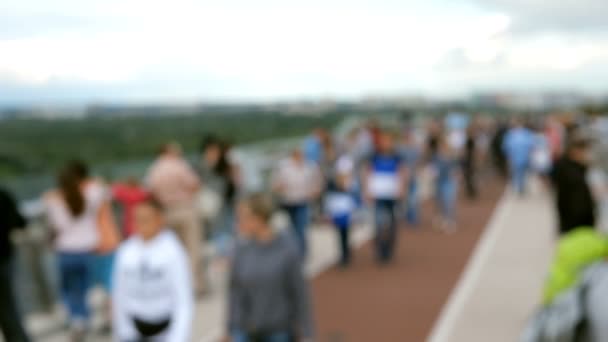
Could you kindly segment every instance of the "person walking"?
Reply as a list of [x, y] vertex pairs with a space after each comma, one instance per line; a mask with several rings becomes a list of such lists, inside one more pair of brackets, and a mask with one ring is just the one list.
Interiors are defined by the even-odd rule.
[[315, 128], [311, 134], [304, 140], [302, 148], [304, 156], [307, 161], [313, 162], [321, 165], [326, 156], [324, 154], [324, 148], [326, 132], [323, 128]]
[[477, 128], [472, 124], [467, 129], [466, 138], [462, 162], [462, 167], [466, 191], [467, 196], [469, 200], [474, 200], [478, 198], [478, 193], [476, 179], [476, 172], [478, 161], [477, 134]]
[[592, 192], [587, 179], [587, 173], [590, 162], [591, 147], [590, 142], [585, 138], [581, 136], [575, 136], [568, 143], [564, 157], [558, 160], [553, 169], [551, 175], [552, 182], [555, 190], [556, 207], [559, 220], [559, 234], [562, 235], [574, 229], [582, 226], [595, 227], [595, 221], [596, 207]]
[[237, 210], [237, 217], [239, 232], [242, 238], [237, 245], [230, 275], [229, 283], [228, 330], [233, 342], [275, 342], [308, 341], [314, 337], [314, 328], [309, 290], [303, 272], [303, 260], [299, 255], [296, 243], [291, 235], [275, 232], [268, 223], [274, 211], [271, 197], [261, 193], [255, 193], [245, 197], [239, 204]]
[[326, 214], [335, 228], [337, 233], [341, 255], [340, 260], [340, 266], [347, 267], [350, 263], [351, 259], [350, 238], [350, 232], [354, 213], [357, 208], [357, 204], [353, 180], [354, 176], [354, 163], [347, 159], [339, 159], [335, 167], [335, 174], [331, 182], [329, 182], [328, 189], [324, 197], [324, 205]]
[[552, 168], [552, 157], [551, 148], [548, 137], [540, 126], [534, 132], [535, 144], [531, 155], [530, 162], [530, 169], [533, 170], [535, 174], [539, 176], [542, 181], [545, 181]]
[[504, 144], [505, 138], [509, 130], [508, 125], [500, 121], [495, 122], [494, 133], [490, 142], [490, 148], [492, 156], [493, 163], [496, 171], [502, 178], [506, 179], [508, 174], [507, 159], [506, 152], [504, 148]]
[[195, 169], [200, 179], [205, 185], [201, 193], [201, 199], [199, 201], [203, 202], [201, 213], [203, 220], [206, 234], [205, 238], [213, 238], [221, 225], [222, 212], [226, 203], [225, 195], [226, 189], [225, 178], [218, 172], [220, 161], [222, 158], [222, 145], [220, 139], [213, 135], [206, 135], [203, 139], [200, 146], [200, 160], [195, 165]]
[[193, 285], [198, 295], [204, 294], [205, 289], [202, 259], [202, 244], [203, 240], [201, 222], [196, 205], [196, 197], [202, 185], [195, 172], [182, 155], [181, 147], [176, 143], [170, 143], [163, 147], [158, 158], [148, 171], [145, 182], [151, 192], [161, 203], [165, 209], [168, 226], [174, 229], [187, 251], [192, 269]]
[[0, 303], [0, 330], [5, 341], [18, 342], [26, 342], [30, 340], [25, 331], [21, 321], [21, 317], [16, 300], [13, 286], [13, 282], [15, 278], [13, 257], [14, 247], [10, 238], [13, 231], [17, 229], [23, 229], [26, 225], [26, 221], [19, 212], [15, 201], [11, 194], [4, 189], [0, 189]]
[[296, 149], [292, 152], [290, 157], [280, 162], [272, 177], [272, 183], [274, 192], [278, 195], [282, 207], [287, 213], [290, 219], [291, 224], [298, 239], [301, 253], [305, 256], [307, 253], [307, 230], [310, 223], [310, 208], [312, 203], [320, 196], [323, 182], [321, 172], [318, 165], [305, 159], [300, 149]]
[[58, 254], [59, 272], [62, 297], [68, 311], [69, 321], [72, 331], [72, 340], [77, 341], [83, 341], [89, 323], [90, 311], [86, 298], [88, 291], [95, 276], [95, 253], [99, 246], [100, 238], [98, 223], [100, 210], [109, 197], [108, 192], [100, 182], [88, 180], [86, 165], [79, 161], [74, 161], [67, 164], [60, 172], [58, 179], [59, 188], [45, 194], [44, 199], [48, 221], [54, 233], [54, 243]]
[[407, 190], [407, 197], [405, 200], [405, 214], [407, 223], [413, 227], [418, 225], [420, 220], [419, 209], [420, 203], [419, 184], [418, 180], [420, 173], [422, 164], [420, 147], [416, 145], [414, 128], [407, 127], [403, 134], [403, 141], [399, 148], [399, 152], [403, 159], [408, 171]]
[[510, 174], [513, 186], [516, 192], [521, 196], [525, 195], [526, 190], [527, 176], [529, 170], [531, 154], [535, 146], [535, 141], [534, 134], [527, 128], [523, 124], [520, 119], [515, 120], [511, 129], [506, 133], [502, 147], [506, 155], [510, 169]]
[[240, 170], [230, 157], [231, 145], [224, 141], [221, 145], [220, 157], [215, 167], [215, 172], [220, 178], [223, 185], [223, 189], [221, 196], [223, 200], [223, 204], [213, 228], [213, 238], [219, 247], [220, 253], [227, 256], [231, 253], [235, 236], [235, 227], [234, 229], [236, 199], [239, 194], [241, 181], [240, 176]]
[[397, 231], [397, 219], [396, 212], [398, 203], [405, 195], [407, 171], [402, 159], [396, 151], [394, 137], [392, 133], [385, 130], [380, 130], [378, 138], [378, 145], [376, 151], [369, 160], [364, 172], [364, 195], [366, 202], [374, 207], [376, 236], [375, 241], [378, 261], [382, 263], [390, 262], [394, 253]]
[[437, 207], [437, 214], [434, 221], [434, 226], [446, 233], [453, 233], [456, 229], [456, 220], [455, 209], [458, 185], [457, 184], [457, 174], [460, 168], [458, 154], [444, 137], [439, 140], [437, 153], [431, 162], [434, 169], [435, 179], [435, 196]]
[[162, 204], [151, 195], [138, 203], [134, 209], [134, 223], [135, 233], [119, 248], [113, 278], [114, 282], [113, 303], [113, 323], [115, 340], [121, 342], [141, 342], [145, 341], [168, 342], [191, 342], [194, 299], [190, 269], [187, 253], [174, 232], [167, 227]]

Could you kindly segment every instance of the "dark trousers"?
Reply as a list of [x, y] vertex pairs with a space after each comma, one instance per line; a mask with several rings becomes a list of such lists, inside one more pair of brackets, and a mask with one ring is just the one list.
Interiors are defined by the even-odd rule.
[[301, 253], [304, 257], [307, 253], [308, 248], [307, 239], [307, 230], [310, 223], [310, 213], [308, 204], [291, 204], [287, 205], [283, 205], [283, 209], [288, 213], [293, 230], [297, 237], [300, 248]]
[[388, 262], [393, 258], [397, 232], [397, 225], [396, 212], [397, 200], [377, 199], [375, 202], [375, 225], [376, 235], [375, 240], [377, 257], [380, 262]]
[[341, 252], [340, 264], [343, 266], [349, 265], [351, 255], [349, 239], [350, 225], [350, 216], [342, 216], [340, 217], [336, 217], [332, 220], [337, 231], [339, 248]]
[[13, 283], [14, 277], [12, 264], [12, 260], [0, 260], [0, 328], [6, 342], [18, 342], [29, 341], [22, 324], [15, 300], [15, 295], [13, 289]]
[[478, 194], [475, 179], [475, 168], [472, 161], [465, 160], [463, 164], [463, 173], [466, 189], [467, 197], [470, 199], [476, 199]]

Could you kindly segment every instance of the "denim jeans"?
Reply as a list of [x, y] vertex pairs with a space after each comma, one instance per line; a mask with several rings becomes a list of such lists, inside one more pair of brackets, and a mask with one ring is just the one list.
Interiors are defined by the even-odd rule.
[[106, 292], [111, 293], [112, 287], [112, 276], [115, 258], [115, 252], [112, 252], [104, 254], [96, 254], [92, 256], [93, 262], [93, 267], [94, 285], [101, 285]]
[[454, 181], [444, 181], [438, 183], [436, 191], [437, 191], [436, 196], [437, 203], [440, 213], [444, 219], [451, 221], [455, 220], [455, 203], [456, 199], [457, 187]]
[[406, 219], [408, 223], [413, 226], [418, 225], [419, 221], [419, 197], [418, 182], [415, 180], [410, 180], [408, 187], [408, 191], [406, 203]]
[[14, 273], [11, 259], [6, 260], [0, 260], [0, 331], [1, 331], [5, 341], [16, 342], [22, 342], [29, 341], [22, 324], [20, 315], [15, 300], [15, 295], [13, 287]]
[[225, 204], [215, 221], [211, 236], [213, 243], [221, 256], [229, 256], [233, 253], [235, 238], [235, 215], [233, 203], [225, 203]]
[[525, 190], [527, 177], [528, 167], [526, 164], [516, 163], [512, 163], [510, 169], [511, 167], [511, 176], [513, 185], [516, 192], [521, 195], [525, 194]]
[[267, 334], [260, 336], [250, 337], [247, 333], [240, 331], [236, 331], [232, 333], [232, 342], [289, 342], [294, 341], [290, 333], [284, 332], [279, 332]]
[[87, 304], [87, 294], [94, 276], [94, 266], [95, 256], [91, 253], [67, 253], [61, 252], [58, 256], [61, 290], [61, 294], [68, 311], [69, 315], [71, 321], [88, 321], [90, 315], [89, 308]]
[[298, 241], [300, 248], [301, 253], [304, 257], [306, 255], [308, 250], [307, 241], [307, 229], [310, 223], [310, 217], [309, 208], [308, 204], [291, 204], [282, 206], [287, 213], [290, 219], [291, 224]]
[[377, 199], [375, 202], [375, 226], [376, 234], [375, 241], [378, 260], [382, 262], [387, 262], [391, 260], [393, 256], [396, 239], [397, 229], [396, 209], [397, 201], [389, 199]]

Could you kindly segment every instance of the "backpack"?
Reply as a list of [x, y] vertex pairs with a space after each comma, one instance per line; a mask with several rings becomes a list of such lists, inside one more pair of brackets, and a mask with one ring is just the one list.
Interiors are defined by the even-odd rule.
[[603, 266], [603, 262], [597, 262], [586, 269], [578, 284], [557, 296], [549, 305], [543, 307], [537, 311], [528, 323], [521, 338], [521, 342], [580, 342], [587, 341], [586, 331], [587, 315], [586, 303], [588, 290], [593, 283], [594, 275], [598, 273], [598, 269]]

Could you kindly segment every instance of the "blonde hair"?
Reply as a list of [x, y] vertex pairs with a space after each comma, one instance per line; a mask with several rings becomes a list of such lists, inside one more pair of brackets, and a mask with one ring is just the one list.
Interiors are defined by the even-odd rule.
[[269, 194], [262, 192], [256, 192], [247, 195], [242, 198], [240, 202], [248, 207], [255, 216], [261, 219], [265, 222], [269, 222], [275, 210], [274, 202], [272, 198]]

